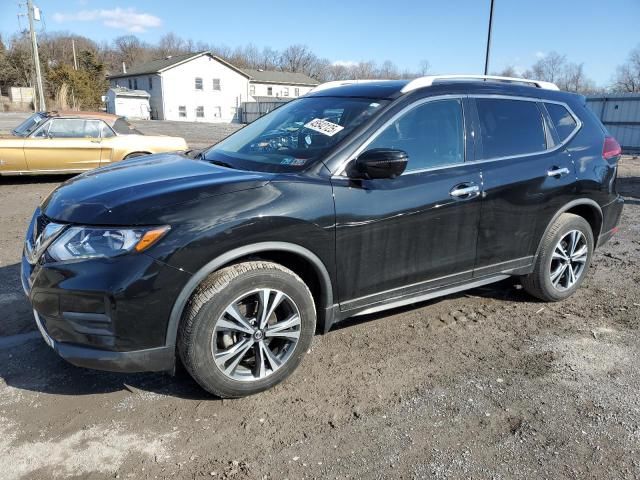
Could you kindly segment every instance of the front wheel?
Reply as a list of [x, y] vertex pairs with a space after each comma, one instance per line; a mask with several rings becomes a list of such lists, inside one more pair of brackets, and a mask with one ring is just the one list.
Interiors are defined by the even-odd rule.
[[546, 233], [542, 241], [533, 272], [526, 276], [522, 277], [522, 283], [525, 290], [532, 295], [545, 301], [559, 301], [571, 296], [579, 287], [584, 280], [590, 264], [594, 247], [594, 239], [590, 225], [585, 219], [577, 215], [565, 213], [556, 220]]
[[230, 266], [211, 275], [198, 289], [187, 306], [179, 331], [178, 348], [180, 356], [186, 368], [195, 380], [207, 391], [221, 397], [232, 398], [254, 394], [270, 388], [287, 378], [299, 364], [311, 343], [315, 329], [316, 315], [313, 297], [304, 282], [292, 271], [278, 264], [261, 261], [251, 261]]

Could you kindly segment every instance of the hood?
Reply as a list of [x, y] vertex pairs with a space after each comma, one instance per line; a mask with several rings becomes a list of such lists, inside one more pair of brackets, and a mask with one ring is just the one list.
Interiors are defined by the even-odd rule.
[[68, 180], [50, 194], [41, 207], [44, 214], [51, 219], [61, 222], [95, 225], [135, 225], [154, 224], [161, 213], [172, 205], [195, 202], [210, 197], [266, 185], [273, 174], [235, 170], [214, 165], [204, 161], [191, 159], [181, 154], [172, 153], [147, 156], [121, 162], [88, 172]]

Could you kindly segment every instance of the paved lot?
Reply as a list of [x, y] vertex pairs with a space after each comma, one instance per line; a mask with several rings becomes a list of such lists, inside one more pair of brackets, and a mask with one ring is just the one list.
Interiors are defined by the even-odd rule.
[[271, 391], [246, 399], [223, 401], [208, 397], [184, 374], [175, 378], [154, 374], [122, 375], [79, 369], [62, 362], [38, 337], [18, 283], [18, 263], [24, 229], [34, 207], [59, 179], [0, 179], [0, 477], [8, 479], [47, 478], [277, 478], [636, 478], [640, 476], [640, 333], [638, 325], [640, 310], [640, 159], [623, 159], [617, 187], [627, 198], [620, 234], [596, 254], [587, 282], [573, 298], [558, 304], [543, 304], [526, 295], [511, 281], [353, 321], [315, 338], [309, 355], [291, 379]]

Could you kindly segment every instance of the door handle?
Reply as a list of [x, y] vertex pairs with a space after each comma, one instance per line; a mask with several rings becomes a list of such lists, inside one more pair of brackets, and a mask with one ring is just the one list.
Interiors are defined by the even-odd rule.
[[568, 175], [570, 172], [568, 168], [564, 167], [563, 168], [551, 167], [553, 168], [547, 171], [547, 175], [548, 177], [552, 177]]
[[481, 188], [477, 185], [461, 184], [454, 187], [450, 192], [450, 196], [460, 199], [467, 199], [472, 198], [479, 195], [480, 189]]

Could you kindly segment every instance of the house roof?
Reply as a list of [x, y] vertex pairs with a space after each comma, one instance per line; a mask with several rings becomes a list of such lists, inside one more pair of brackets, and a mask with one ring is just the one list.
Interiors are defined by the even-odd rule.
[[122, 78], [126, 77], [161, 73], [162, 72], [186, 62], [204, 55], [209, 56], [240, 74], [248, 78], [251, 82], [295, 85], [306, 86], [313, 86], [318, 85], [317, 81], [301, 73], [274, 71], [247, 69], [242, 69], [235, 66], [221, 58], [214, 55], [207, 51], [201, 52], [170, 56], [130, 67], [126, 73], [120, 73], [108, 76], [111, 79]]
[[319, 82], [304, 74], [295, 72], [275, 71], [248, 69], [239, 69], [248, 76], [251, 82], [297, 85], [308, 86], [315, 86], [319, 84]]
[[132, 90], [122, 87], [113, 87], [109, 89], [115, 92], [116, 96], [123, 97], [140, 97], [149, 98], [150, 94], [146, 91], [142, 90]]
[[109, 76], [109, 78], [119, 78], [139, 75], [160, 73], [161, 72], [185, 62], [207, 54], [210, 55], [210, 52], [197, 52], [187, 54], [167, 56], [167, 57], [150, 61], [139, 65], [135, 65], [128, 69], [126, 73], [121, 73]]

